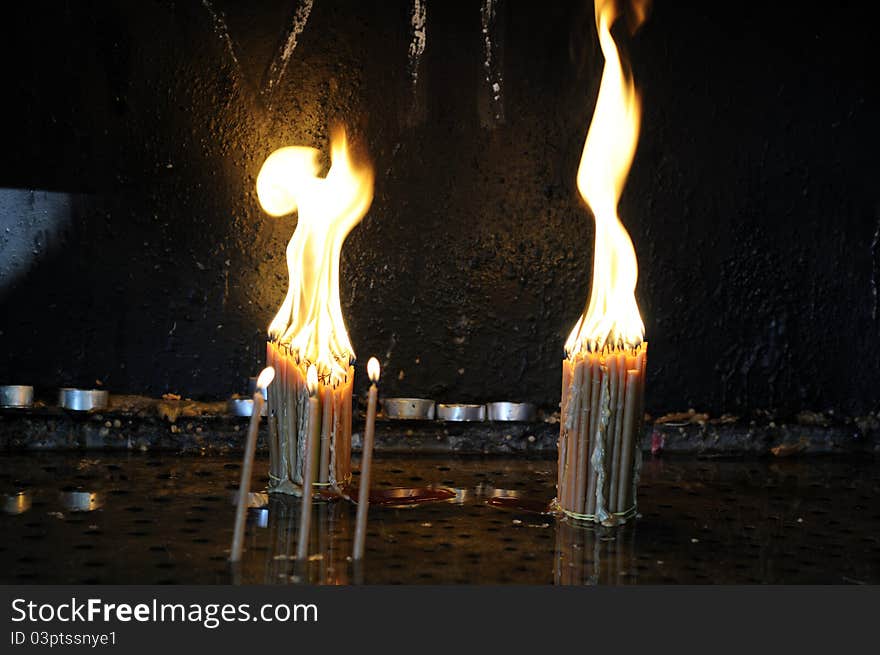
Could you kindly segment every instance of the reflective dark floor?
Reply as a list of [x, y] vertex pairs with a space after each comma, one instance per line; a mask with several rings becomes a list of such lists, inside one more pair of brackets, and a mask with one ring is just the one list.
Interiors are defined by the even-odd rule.
[[[556, 460], [485, 458], [376, 457], [374, 487], [380, 490], [434, 485], [452, 488], [456, 495], [447, 501], [407, 507], [371, 507], [366, 557], [362, 570], [354, 570], [349, 558], [356, 507], [345, 501], [314, 506], [310, 561], [304, 570], [294, 565], [299, 502], [287, 497], [252, 496], [244, 560], [238, 570], [230, 570], [227, 559], [234, 513], [233, 498], [240, 470], [237, 459], [91, 454], [0, 455], [0, 583], [270, 583], [379, 584], [512, 583], [535, 584], [772, 583], [880, 583], [880, 516], [878, 463], [874, 460], [809, 459], [734, 461], [667, 459], [645, 461], [640, 492], [640, 519], [615, 531], [585, 529], [524, 508], [539, 507], [553, 497]], [[255, 487], [265, 483], [267, 460], [256, 462]], [[508, 508], [493, 507], [492, 497], [520, 497]]]

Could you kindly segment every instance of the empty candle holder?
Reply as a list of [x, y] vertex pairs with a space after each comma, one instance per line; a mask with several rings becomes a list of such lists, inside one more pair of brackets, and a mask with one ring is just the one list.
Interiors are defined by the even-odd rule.
[[66, 388], [59, 389], [59, 406], [67, 410], [81, 412], [86, 412], [106, 409], [109, 399], [109, 394], [107, 390]]
[[505, 402], [494, 402], [488, 403], [486, 407], [488, 420], [502, 422], [525, 422], [534, 421], [536, 416], [536, 408], [534, 404], [530, 403]]
[[0, 387], [0, 408], [28, 408], [33, 406], [33, 387], [26, 385], [6, 385]]
[[437, 409], [437, 418], [444, 421], [465, 422], [477, 422], [486, 420], [486, 406], [481, 404], [438, 404]]
[[385, 398], [380, 401], [386, 418], [401, 420], [433, 420], [435, 417], [435, 401], [430, 399], [414, 398]]

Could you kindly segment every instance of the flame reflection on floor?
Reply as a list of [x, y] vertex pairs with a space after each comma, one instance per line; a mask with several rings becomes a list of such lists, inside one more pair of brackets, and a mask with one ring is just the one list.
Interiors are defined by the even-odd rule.
[[[399, 489], [442, 487], [455, 491], [447, 500], [405, 507], [375, 506], [370, 511], [363, 579], [368, 584], [521, 583], [531, 584], [758, 583], [879, 583], [880, 577], [880, 516], [873, 502], [876, 492], [870, 459], [735, 460], [659, 459], [645, 462], [639, 501], [642, 518], [616, 532], [577, 528], [538, 511], [554, 494], [556, 463], [554, 459], [381, 457], [375, 461], [375, 489], [391, 496], [407, 494]], [[309, 567], [298, 571], [293, 560], [299, 504], [290, 499], [255, 493], [252, 498], [244, 558], [235, 580], [227, 563], [239, 462], [231, 458], [48, 453], [0, 456], [0, 583], [288, 583], [305, 580], [327, 584], [355, 582], [349, 560], [356, 507], [344, 501], [315, 505]], [[256, 461], [255, 489], [265, 481], [268, 461]]]

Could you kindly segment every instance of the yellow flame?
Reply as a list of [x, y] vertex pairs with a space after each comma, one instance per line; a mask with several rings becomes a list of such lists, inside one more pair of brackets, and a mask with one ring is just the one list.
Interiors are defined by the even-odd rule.
[[257, 379], [256, 385], [258, 389], [266, 389], [271, 383], [274, 379], [275, 375], [275, 368], [270, 366], [263, 369], [259, 375]]
[[367, 366], [368, 376], [370, 380], [374, 383], [378, 382], [380, 375], [380, 363], [375, 357], [371, 357], [368, 362]]
[[569, 336], [565, 346], [568, 355], [587, 349], [600, 349], [607, 345], [636, 345], [644, 339], [644, 326], [634, 297], [638, 271], [636, 255], [632, 242], [617, 213], [617, 205], [635, 153], [639, 133], [641, 105], [631, 76], [625, 72], [610, 30], [618, 15], [615, 0], [595, 0], [595, 15], [600, 45], [605, 61], [596, 106], [585, 143], [577, 176], [578, 189], [594, 214], [596, 225], [592, 288], [588, 305]]
[[317, 394], [319, 386], [318, 373], [314, 364], [308, 366], [306, 385], [307, 383], [307, 389], [310, 396]]
[[286, 251], [289, 274], [288, 291], [279, 311], [269, 326], [269, 337], [289, 346], [301, 362], [316, 364], [322, 375], [328, 375], [332, 384], [346, 373], [354, 354], [347, 332], [342, 312], [339, 291], [339, 263], [343, 242], [353, 227], [358, 224], [370, 206], [373, 195], [373, 171], [367, 166], [358, 166], [351, 159], [345, 132], [340, 130], [331, 137], [331, 165], [326, 177], [320, 177], [319, 151], [306, 147], [286, 147], [273, 152], [264, 162], [257, 179], [257, 193], [262, 207], [269, 214], [279, 217], [298, 210], [298, 223]]

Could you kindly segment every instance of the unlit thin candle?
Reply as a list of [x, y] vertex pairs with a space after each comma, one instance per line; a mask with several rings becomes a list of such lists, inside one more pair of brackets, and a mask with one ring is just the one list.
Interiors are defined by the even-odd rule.
[[326, 386], [322, 395], [322, 425], [320, 437], [320, 460], [318, 476], [319, 482], [323, 485], [327, 484], [330, 478], [330, 445], [333, 413], [334, 391], [332, 387]]
[[230, 561], [235, 562], [240, 560], [243, 547], [246, 515], [250, 490], [250, 483], [256, 444], [264, 400], [263, 394], [274, 378], [275, 372], [273, 367], [267, 367], [260, 374], [257, 381], [257, 388], [253, 396], [253, 407], [246, 441], [238, 498]]
[[616, 383], [618, 387], [618, 393], [615, 408], [615, 431], [609, 436], [612, 445], [607, 462], [608, 477], [609, 485], [606, 499], [608, 506], [608, 511], [611, 515], [616, 511], [617, 499], [618, 473], [622, 443], [627, 437], [624, 432], [624, 413], [626, 390], [626, 355], [620, 352], [615, 358], [617, 362], [616, 373]]
[[[270, 465], [269, 471], [270, 475], [270, 486], [274, 483], [274, 479], [280, 478], [280, 469], [278, 443], [277, 414], [280, 404], [278, 398], [279, 378], [271, 387], [268, 392], [267, 407], [267, 421], [269, 428], [269, 437], [268, 442]], [[283, 369], [280, 361], [276, 361], [277, 349], [276, 343], [270, 340], [267, 344], [267, 367], [278, 368], [277, 375], [280, 379], [283, 375]]]
[[310, 365], [307, 374], [307, 383], [309, 394], [309, 421], [305, 459], [303, 467], [302, 504], [296, 557], [299, 561], [307, 558], [311, 518], [312, 491], [314, 476], [315, 456], [321, 429], [320, 410], [320, 403], [318, 397], [318, 380], [317, 371], [314, 365]]
[[364, 551], [367, 517], [368, 513], [372, 455], [375, 432], [375, 422], [378, 392], [377, 385], [380, 374], [380, 366], [378, 360], [374, 357], [368, 361], [368, 376], [372, 383], [369, 390], [366, 422], [362, 450], [361, 469], [356, 526], [353, 550], [353, 560], [358, 561], [363, 558]]
[[640, 385], [641, 371], [635, 370], [628, 370], [626, 380], [626, 405], [624, 415], [624, 433], [627, 437], [622, 445], [622, 455], [619, 463], [617, 500], [619, 512], [625, 512], [629, 509], [628, 505], [629, 489], [631, 485], [633, 468], [632, 459], [633, 449], [638, 447], [639, 435], [637, 415], [639, 403], [638, 390]]
[[575, 512], [580, 514], [584, 513], [586, 488], [587, 470], [590, 465], [589, 456], [590, 434], [588, 428], [590, 421], [589, 387], [592, 379], [592, 370], [593, 356], [589, 353], [582, 357], [578, 375], [580, 389], [578, 407], [578, 415], [575, 423], [576, 427], [577, 455], [577, 466], [574, 477], [574, 493], [572, 505]]

